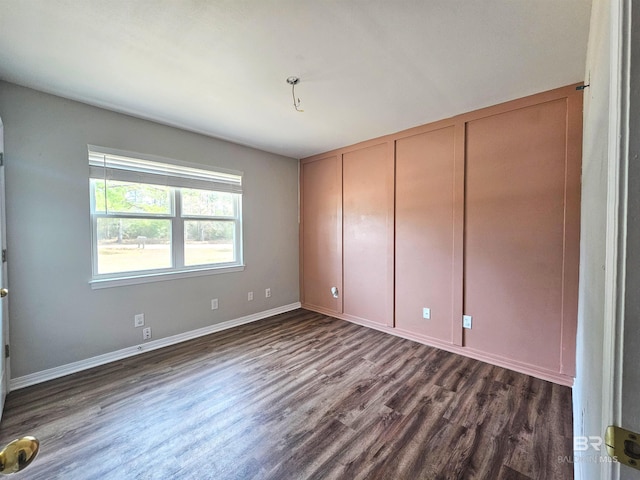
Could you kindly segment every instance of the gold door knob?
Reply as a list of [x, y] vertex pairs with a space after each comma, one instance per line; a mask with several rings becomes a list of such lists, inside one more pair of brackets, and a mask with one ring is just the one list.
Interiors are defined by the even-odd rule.
[[3, 298], [7, 296], [9, 292], [7, 288], [0, 288], [0, 298]]
[[27, 436], [15, 440], [8, 444], [0, 453], [0, 474], [5, 475], [15, 473], [24, 469], [34, 460], [39, 450], [39, 441], [35, 438], [31, 436]]

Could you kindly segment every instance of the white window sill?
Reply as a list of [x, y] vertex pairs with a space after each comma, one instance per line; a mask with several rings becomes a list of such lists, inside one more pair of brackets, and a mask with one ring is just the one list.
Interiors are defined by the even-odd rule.
[[100, 289], [163, 281], [227, 273], [244, 271], [245, 265], [240, 265], [236, 266], [185, 270], [144, 274], [138, 274], [130, 276], [123, 276], [115, 278], [106, 278], [94, 279], [89, 282], [92, 289]]

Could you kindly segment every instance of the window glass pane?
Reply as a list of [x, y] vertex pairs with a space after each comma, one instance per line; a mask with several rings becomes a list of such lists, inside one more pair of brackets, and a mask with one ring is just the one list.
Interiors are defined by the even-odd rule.
[[105, 181], [98, 179], [92, 179], [95, 193], [95, 204], [96, 212], [105, 213], [105, 199], [108, 207], [108, 213], [128, 213], [168, 215], [172, 214], [172, 187], [110, 180], [106, 180], [106, 196], [105, 192]]
[[102, 274], [168, 268], [172, 268], [171, 241], [171, 221], [162, 219], [99, 218], [97, 218], [97, 229], [98, 273]]
[[182, 215], [189, 216], [235, 216], [235, 194], [224, 192], [190, 189], [182, 188]]
[[184, 251], [185, 263], [188, 266], [231, 262], [235, 262], [234, 241], [235, 221], [184, 221], [184, 227], [185, 247]]

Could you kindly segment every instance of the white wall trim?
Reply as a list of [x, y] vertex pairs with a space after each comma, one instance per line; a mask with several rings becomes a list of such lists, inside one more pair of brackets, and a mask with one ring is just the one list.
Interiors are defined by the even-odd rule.
[[11, 379], [9, 383], [9, 390], [12, 391], [58, 378], [112, 362], [120, 360], [147, 352], [179, 343], [213, 333], [221, 331], [301, 308], [300, 301], [290, 304], [201, 328], [187, 332], [133, 346], [72, 363]]
[[[629, 1], [611, 2], [610, 46], [611, 58], [610, 78], [609, 133], [607, 203], [607, 232], [605, 266], [605, 294], [603, 344], [603, 369], [601, 434], [603, 438], [606, 427], [611, 424], [620, 425], [621, 415], [622, 349], [622, 332], [624, 321], [625, 273], [626, 251], [627, 180], [628, 164], [628, 93], [629, 89], [630, 11]], [[620, 473], [618, 465], [601, 463], [601, 480], [619, 479]]]

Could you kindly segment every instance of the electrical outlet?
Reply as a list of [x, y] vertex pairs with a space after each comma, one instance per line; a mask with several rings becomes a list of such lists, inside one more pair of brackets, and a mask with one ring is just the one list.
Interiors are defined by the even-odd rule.
[[137, 327], [144, 326], [144, 314], [142, 313], [140, 314], [136, 314], [134, 317], [134, 327]]
[[211, 309], [214, 310], [218, 309], [218, 299], [212, 299], [211, 302]]
[[472, 316], [468, 315], [463, 315], [463, 328], [467, 329], [471, 329], [472, 327]]
[[271, 290], [270, 288], [266, 288], [265, 291], [265, 298], [270, 298], [271, 296]]
[[425, 308], [427, 307], [423, 308], [423, 319], [430, 319], [431, 317], [430, 308]]
[[248, 293], [248, 301], [252, 301], [254, 298], [254, 293], [255, 292], [251, 291], [249, 292]]
[[147, 327], [143, 329], [143, 340], [147, 340], [152, 338], [151, 327]]

